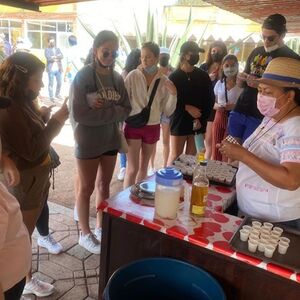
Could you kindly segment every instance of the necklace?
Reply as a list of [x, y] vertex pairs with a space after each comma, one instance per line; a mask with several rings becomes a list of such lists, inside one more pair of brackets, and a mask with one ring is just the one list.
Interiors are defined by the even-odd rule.
[[263, 132], [263, 131], [269, 123], [271, 121], [271, 117], [264, 126], [262, 126], [258, 132], [252, 139], [247, 146], [246, 144], [246, 149], [249, 149], [251, 145], [252, 145], [259, 140], [268, 132], [278, 123], [285, 117], [298, 107], [299, 106], [295, 106], [286, 113], [278, 120], [275, 122], [267, 129]]

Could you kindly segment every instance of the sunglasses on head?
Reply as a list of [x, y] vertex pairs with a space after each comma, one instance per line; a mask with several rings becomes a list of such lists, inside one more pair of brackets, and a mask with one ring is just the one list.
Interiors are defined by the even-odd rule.
[[278, 36], [274, 35], [270, 36], [266, 36], [262, 35], [262, 39], [264, 40], [268, 40], [269, 42], [273, 42], [276, 38]]
[[108, 58], [109, 56], [110, 54], [113, 59], [117, 58], [119, 54], [118, 51], [113, 51], [105, 50], [101, 53], [103, 54], [103, 58]]

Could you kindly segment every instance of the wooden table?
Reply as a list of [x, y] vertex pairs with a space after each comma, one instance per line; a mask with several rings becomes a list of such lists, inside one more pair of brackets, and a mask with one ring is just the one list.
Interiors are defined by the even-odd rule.
[[209, 205], [211, 209], [207, 209], [205, 217], [201, 218], [192, 217], [189, 212], [189, 204], [187, 200], [182, 203], [176, 220], [167, 220], [157, 217], [154, 211], [153, 202], [132, 198], [128, 189], [100, 204], [99, 209], [103, 211], [103, 228], [100, 263], [99, 299], [101, 299], [104, 288], [111, 274], [120, 267], [135, 260], [150, 257], [170, 257], [189, 262], [204, 269], [217, 279], [222, 286], [228, 299], [262, 300], [267, 299], [274, 300], [279, 299], [300, 300], [300, 275], [293, 270], [288, 270], [270, 263], [266, 263], [259, 259], [235, 252], [230, 246], [228, 242], [239, 226], [241, 219], [218, 211], [223, 202], [227, 202], [234, 196], [234, 189], [214, 186], [209, 189], [209, 200], [219, 205]]

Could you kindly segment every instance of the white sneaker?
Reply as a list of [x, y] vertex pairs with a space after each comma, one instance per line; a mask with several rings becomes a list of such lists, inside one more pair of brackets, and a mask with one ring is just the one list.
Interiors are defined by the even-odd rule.
[[151, 176], [155, 174], [155, 168], [152, 168], [150, 167], [147, 172], [147, 176]]
[[126, 169], [125, 167], [122, 167], [120, 170], [118, 175], [117, 178], [119, 181], [123, 181], [125, 177]]
[[81, 232], [80, 234], [79, 241], [79, 245], [86, 249], [88, 251], [94, 254], [100, 254], [100, 243], [92, 233], [91, 233], [84, 235]]
[[38, 297], [46, 297], [54, 293], [55, 290], [53, 285], [50, 284], [42, 281], [34, 277], [30, 279], [32, 280], [26, 284], [23, 291], [23, 295], [32, 294], [36, 295]]
[[79, 218], [77, 208], [78, 207], [74, 206], [73, 214], [73, 218], [77, 223], [79, 220]]
[[94, 231], [94, 234], [97, 240], [101, 243], [102, 233], [102, 228], [100, 227], [96, 227]]
[[37, 243], [39, 246], [47, 249], [49, 253], [54, 254], [58, 254], [63, 251], [63, 249], [62, 245], [58, 242], [49, 234], [48, 236], [39, 236], [37, 242]]

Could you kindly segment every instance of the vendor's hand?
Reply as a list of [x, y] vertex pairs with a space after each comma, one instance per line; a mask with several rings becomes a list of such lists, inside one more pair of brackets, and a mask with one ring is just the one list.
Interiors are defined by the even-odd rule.
[[164, 83], [165, 86], [167, 90], [168, 90], [171, 95], [176, 96], [177, 94], [177, 90], [174, 84], [171, 80], [166, 80]]
[[1, 159], [2, 161], [2, 168], [4, 177], [6, 182], [9, 187], [13, 187], [19, 184], [20, 180], [20, 176], [19, 172], [16, 167], [15, 164], [7, 155], [3, 154]]
[[64, 122], [68, 119], [69, 113], [67, 105], [68, 97], [66, 97], [61, 108], [56, 112], [53, 114], [52, 118], [57, 120], [59, 123], [64, 124]]
[[220, 143], [222, 144], [217, 144], [216, 147], [219, 148], [220, 153], [225, 156], [234, 161], [241, 161], [246, 153], [248, 152], [244, 147], [238, 144], [227, 142], [229, 141], [224, 140]]
[[201, 110], [198, 108], [192, 105], [187, 105], [189, 104], [185, 105], [185, 110], [195, 119], [197, 119], [201, 117]]

